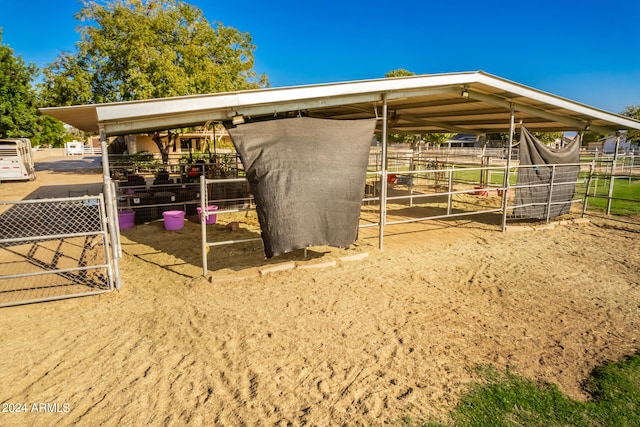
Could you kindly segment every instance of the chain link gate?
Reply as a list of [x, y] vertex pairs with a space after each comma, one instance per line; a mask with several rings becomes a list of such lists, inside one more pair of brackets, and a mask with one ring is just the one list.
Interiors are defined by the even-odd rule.
[[100, 195], [54, 199], [43, 199], [6, 202], [0, 202], [0, 307], [69, 298], [103, 293], [114, 289], [114, 278], [111, 252], [104, 198]]

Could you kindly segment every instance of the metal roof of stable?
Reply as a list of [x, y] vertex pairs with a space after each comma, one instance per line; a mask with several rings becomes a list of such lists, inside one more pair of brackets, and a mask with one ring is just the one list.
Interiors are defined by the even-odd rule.
[[358, 119], [378, 117], [382, 114], [383, 96], [387, 99], [390, 133], [416, 133], [449, 132], [478, 134], [492, 132], [505, 132], [509, 130], [511, 108], [513, 104], [516, 122], [523, 122], [530, 131], [576, 131], [591, 130], [610, 135], [621, 130], [640, 129], [640, 121], [589, 106], [479, 71], [459, 73], [425, 75], [230, 92], [135, 101], [62, 107], [42, 108], [42, 112], [84, 131], [97, 133], [101, 126], [107, 135], [131, 134], [201, 125], [209, 121], [228, 121], [240, 115], [249, 120], [301, 115], [320, 118], [341, 119]]

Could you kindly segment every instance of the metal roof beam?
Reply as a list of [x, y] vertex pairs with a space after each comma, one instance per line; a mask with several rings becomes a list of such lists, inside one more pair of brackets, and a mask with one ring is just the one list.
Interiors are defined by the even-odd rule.
[[[389, 100], [397, 100], [410, 99], [416, 97], [425, 97], [439, 95], [459, 95], [463, 88], [463, 85], [455, 85], [451, 86], [447, 86], [429, 87], [414, 89], [387, 91], [386, 93]], [[394, 103], [394, 109], [397, 108]]]
[[400, 129], [404, 126], [411, 126], [411, 124], [433, 127], [438, 127], [445, 131], [449, 130], [449, 131], [457, 133], [475, 134], [479, 134], [483, 133], [482, 131], [460, 127], [448, 123], [431, 121], [423, 119], [422, 118], [409, 115], [402, 114], [398, 116], [399, 120], [407, 121], [411, 123], [407, 124], [399, 124], [393, 127], [396, 129]]
[[109, 135], [117, 135], [144, 132], [144, 131], [161, 130], [185, 127], [203, 123], [207, 121], [230, 121], [234, 115], [242, 115], [246, 117], [275, 115], [292, 111], [299, 111], [362, 103], [371, 103], [371, 115], [375, 113], [374, 108], [381, 99], [381, 95], [374, 93], [351, 95], [276, 103], [257, 105], [248, 105], [212, 110], [206, 110], [177, 113], [155, 117], [151, 116], [124, 120], [106, 121], [102, 122]]
[[433, 117], [434, 116], [445, 118], [450, 117], [472, 117], [494, 115], [502, 115], [506, 112], [501, 108], [492, 108], [494, 109], [472, 110], [458, 110], [443, 112], [439, 112], [433, 113]]
[[200, 125], [208, 121], [220, 121], [227, 120], [227, 114], [222, 115], [214, 114], [210, 112], [201, 112], [197, 114], [192, 113], [188, 114], [174, 114], [170, 116], [149, 117], [138, 119], [117, 120], [101, 122], [100, 124], [109, 136], [119, 135], [134, 134], [163, 130], [181, 128]]
[[582, 115], [586, 117], [607, 122], [616, 126], [608, 128], [604, 126], [600, 126], [598, 131], [606, 130], [606, 133], [626, 129], [640, 129], [640, 121], [601, 110], [556, 96], [509, 81], [505, 79], [482, 72], [476, 72], [477, 83], [486, 85], [510, 94], [514, 97], [518, 97], [529, 98], [538, 102], [552, 106], [556, 109], [568, 110], [573, 113]]
[[344, 118], [349, 119], [358, 116], [355, 118], [361, 118], [363, 114], [367, 117], [376, 117], [376, 111], [377, 105], [378, 104], [374, 103], [368, 106], [352, 105], [345, 105], [343, 109], [345, 111], [333, 112], [327, 116], [322, 109], [311, 109], [307, 110], [310, 116], [322, 118], [333, 117], [331, 118], [342, 119]]
[[[234, 114], [241, 114], [248, 117], [255, 116], [262, 116], [276, 114], [281, 112], [311, 110], [333, 107], [347, 106], [357, 104], [370, 103], [372, 115], [375, 111], [374, 109], [382, 102], [382, 97], [383, 93], [378, 92], [361, 94], [336, 96], [287, 102], [258, 105], [253, 106], [249, 105], [235, 107], [228, 119], [229, 121]], [[393, 100], [416, 97], [417, 96], [432, 96], [434, 95], [458, 93], [462, 89], [458, 87], [454, 88], [450, 87], [444, 87], [404, 90], [396, 90], [389, 92], [385, 92], [388, 100]]]
[[442, 106], [448, 107], [453, 105], [466, 104], [470, 104], [479, 103], [479, 101], [465, 99], [459, 97], [462, 88], [458, 89], [456, 86], [453, 91], [454, 98], [450, 98], [442, 99], [434, 101], [416, 102], [409, 102], [403, 103], [397, 102], [392, 105], [393, 108], [398, 110], [409, 109], [414, 109], [419, 108], [424, 109], [431, 108], [444, 107]]
[[465, 94], [466, 97], [509, 109], [512, 102], [517, 111], [553, 121], [564, 123], [578, 130], [592, 130], [600, 133], [607, 134], [616, 133], [615, 129], [596, 126], [591, 126], [589, 122], [556, 114], [534, 107], [528, 106], [521, 104], [516, 101], [511, 101], [498, 97], [481, 93], [466, 89]]
[[228, 121], [233, 115], [240, 114], [248, 117], [255, 116], [260, 116], [275, 115], [279, 113], [327, 108], [328, 107], [337, 107], [351, 104], [368, 103], [372, 103], [371, 112], [374, 113], [374, 105], [381, 101], [381, 94], [377, 93], [369, 93], [365, 94], [337, 96], [333, 97], [311, 99], [287, 102], [259, 105], [247, 105], [235, 107], [229, 111]]

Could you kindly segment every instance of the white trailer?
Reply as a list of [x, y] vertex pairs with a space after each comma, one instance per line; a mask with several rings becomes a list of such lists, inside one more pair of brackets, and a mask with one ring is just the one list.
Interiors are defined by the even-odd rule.
[[76, 141], [73, 141], [65, 143], [65, 155], [84, 155], [84, 145], [82, 142]]
[[36, 174], [30, 140], [26, 138], [15, 138], [13, 139], [0, 139], [0, 181], [29, 180], [35, 180]]

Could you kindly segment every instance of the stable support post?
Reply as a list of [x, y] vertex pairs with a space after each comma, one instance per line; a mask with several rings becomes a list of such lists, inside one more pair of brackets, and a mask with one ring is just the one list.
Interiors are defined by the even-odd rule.
[[510, 103], [510, 126], [508, 146], [507, 155], [507, 163], [505, 172], [504, 176], [503, 187], [504, 189], [503, 194], [502, 205], [503, 209], [502, 230], [504, 233], [506, 230], [507, 213], [508, 203], [509, 186], [510, 184], [509, 179], [511, 163], [511, 159], [513, 142], [513, 137], [515, 129], [515, 107], [514, 103]]
[[388, 110], [387, 95], [383, 93], [382, 98], [383, 103], [382, 108], [382, 120], [383, 120], [381, 141], [382, 145], [381, 172], [380, 212], [379, 239], [379, 250], [384, 251], [384, 229], [386, 221], [387, 209], [387, 179], [388, 175], [387, 168], [387, 142], [388, 137], [387, 133], [388, 119]]
[[201, 243], [202, 256], [203, 272], [203, 276], [206, 276], [208, 272], [208, 258], [207, 247], [208, 249], [206, 226], [208, 198], [207, 191], [206, 182], [206, 178], [203, 174], [200, 177], [200, 207]]
[[103, 190], [105, 197], [105, 203], [110, 240], [111, 249], [113, 254], [113, 275], [116, 289], [121, 290], [121, 280], [119, 266], [119, 258], [121, 257], [120, 238], [120, 232], [117, 208], [115, 205], [115, 200], [113, 184], [111, 180], [107, 144], [107, 139], [106, 132], [103, 126], [99, 126], [99, 134], [102, 154], [103, 184]]
[[548, 224], [550, 220], [550, 212], [552, 204], [553, 190], [555, 176], [556, 170], [556, 166], [555, 163], [552, 167], [549, 186], [549, 192], [547, 204], [546, 209], [546, 223]]
[[[452, 200], [453, 182], [453, 178], [455, 165], [452, 165], [451, 171], [450, 169], [449, 172], [448, 180], [447, 201], [447, 215], [451, 215], [452, 207]], [[437, 189], [436, 187], [436, 191], [437, 193]]]
[[481, 162], [481, 166], [482, 168], [480, 172], [480, 187], [487, 187], [489, 183], [488, 174], [488, 170], [484, 168], [486, 160], [486, 144], [487, 146], [486, 134], [482, 134], [477, 136], [477, 140], [481, 140], [481, 158], [480, 156]]
[[616, 171], [616, 167], [618, 158], [618, 154], [620, 139], [620, 134], [618, 131], [616, 134], [614, 156], [611, 169], [611, 175], [609, 184], [609, 188], [607, 201], [606, 216], [610, 215], [612, 199], [613, 195], [614, 183]]
[[584, 219], [588, 205], [588, 199], [592, 180], [595, 168], [595, 159], [591, 161], [590, 168], [590, 169], [588, 178], [586, 188], [583, 205], [582, 216]]

